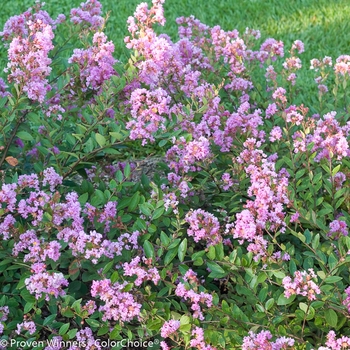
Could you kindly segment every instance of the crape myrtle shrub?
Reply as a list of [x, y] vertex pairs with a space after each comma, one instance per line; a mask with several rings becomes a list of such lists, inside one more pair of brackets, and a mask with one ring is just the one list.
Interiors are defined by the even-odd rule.
[[[0, 331], [3, 349], [11, 348], [11, 340], [23, 341], [20, 348], [32, 349], [31, 341], [52, 341], [39, 344], [37, 349], [108, 349], [102, 341], [124, 339], [148, 341], [157, 349], [350, 349], [350, 306], [349, 173], [350, 163], [347, 83], [350, 73], [350, 56], [316, 58], [302, 63], [303, 43], [297, 40], [287, 49], [282, 42], [271, 38], [261, 39], [259, 30], [225, 31], [218, 26], [211, 28], [192, 17], [178, 19], [179, 41], [160, 33], [165, 20], [161, 0], [140, 4], [128, 22], [129, 37], [124, 39], [131, 56], [128, 62], [119, 62], [113, 57], [115, 48], [102, 31], [108, 23], [97, 0], [89, 0], [67, 15], [52, 19], [39, 2], [25, 13], [8, 19], [1, 34], [2, 42], [8, 53], [8, 63], [1, 83], [0, 160], [1, 171], [0, 210]], [[151, 157], [160, 159], [158, 169], [153, 176], [135, 175], [141, 163]], [[302, 69], [309, 80], [297, 79]]]

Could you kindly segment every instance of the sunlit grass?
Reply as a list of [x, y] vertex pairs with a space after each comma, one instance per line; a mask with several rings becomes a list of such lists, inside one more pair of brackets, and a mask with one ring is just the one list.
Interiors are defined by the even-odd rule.
[[[167, 21], [164, 31], [176, 40], [177, 34], [177, 28], [175, 20], [178, 16], [186, 16], [193, 15], [204, 23], [211, 26], [219, 24], [225, 30], [237, 29], [242, 32], [248, 27], [260, 30], [263, 38], [272, 37], [285, 42], [287, 50], [293, 40], [299, 39], [305, 42], [306, 52], [303, 56], [303, 60], [307, 65], [311, 58], [329, 56], [335, 58], [341, 54], [348, 53], [350, 45], [350, 20], [350, 2], [346, 0], [244, 0], [167, 0], [165, 4], [165, 14]], [[113, 40], [116, 46], [116, 57], [120, 58], [126, 54], [123, 39], [127, 35], [126, 22], [128, 16], [132, 15], [140, 0], [101, 0], [105, 14], [109, 12], [110, 16], [106, 30], [109, 38]], [[13, 0], [3, 2], [0, 18], [0, 29], [10, 16], [21, 13], [33, 4], [35, 0]], [[79, 6], [82, 0], [46, 0], [45, 9], [54, 17], [61, 13], [69, 16], [70, 8]], [[3, 62], [7, 52], [3, 49], [0, 55]]]

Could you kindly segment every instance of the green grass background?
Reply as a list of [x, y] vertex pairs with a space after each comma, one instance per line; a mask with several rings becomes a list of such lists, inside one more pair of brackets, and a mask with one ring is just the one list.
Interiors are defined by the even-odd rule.
[[[341, 54], [350, 53], [350, 0], [345, 0], [167, 0], [165, 4], [165, 14], [167, 21], [164, 31], [173, 38], [177, 39], [177, 27], [175, 21], [176, 17], [193, 15], [204, 23], [212, 26], [218, 24], [225, 30], [237, 29], [242, 32], [247, 27], [261, 30], [262, 38], [272, 37], [285, 42], [287, 50], [291, 42], [297, 39], [304, 40], [306, 51], [303, 57], [304, 62], [316, 57], [320, 58], [327, 55], [335, 58]], [[122, 39], [127, 35], [126, 22], [128, 16], [132, 15], [137, 5], [143, 1], [135, 0], [100, 0], [103, 6], [104, 13], [110, 12], [110, 17], [106, 32], [116, 45], [116, 57], [121, 58], [126, 52]], [[1, 0], [0, 29], [10, 16], [21, 13], [34, 4], [34, 0], [15, 0], [7, 1]], [[63, 12], [68, 18], [71, 8], [79, 6], [81, 0], [47, 0], [44, 9], [54, 17]], [[7, 54], [3, 48], [0, 55], [2, 59]]]

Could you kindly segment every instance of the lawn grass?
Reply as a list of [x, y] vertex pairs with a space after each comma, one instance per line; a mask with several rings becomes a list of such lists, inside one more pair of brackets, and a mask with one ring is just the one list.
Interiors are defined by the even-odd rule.
[[[177, 34], [177, 28], [175, 20], [178, 16], [186, 16], [193, 15], [204, 23], [211, 26], [219, 24], [225, 30], [237, 29], [242, 32], [247, 27], [261, 30], [263, 38], [272, 37], [285, 41], [287, 48], [292, 41], [299, 39], [305, 42], [306, 52], [303, 57], [306, 62], [315, 57], [321, 57], [328, 55], [334, 58], [348, 52], [350, 44], [350, 20], [350, 2], [346, 0], [222, 0], [167, 0], [165, 4], [165, 13], [167, 20], [165, 32], [175, 39]], [[126, 24], [127, 17], [132, 15], [140, 0], [100, 0], [103, 5], [104, 13], [110, 12], [110, 17], [106, 32], [116, 45], [116, 56], [122, 57], [126, 52], [122, 39], [127, 35]], [[13, 0], [2, 3], [2, 9], [0, 17], [0, 28], [10, 16], [21, 13], [33, 4], [35, 0]], [[68, 16], [71, 8], [79, 6], [81, 0], [47, 0], [45, 8], [53, 17], [62, 12]], [[5, 54], [2, 49], [1, 56]]]

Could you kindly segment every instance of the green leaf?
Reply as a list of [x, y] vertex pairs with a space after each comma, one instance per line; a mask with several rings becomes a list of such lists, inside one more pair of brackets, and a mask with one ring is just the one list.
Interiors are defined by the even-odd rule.
[[69, 339], [73, 339], [75, 337], [78, 330], [76, 329], [70, 329], [72, 330], [68, 331], [67, 336], [68, 334]]
[[59, 335], [63, 335], [66, 334], [66, 333], [68, 330], [70, 326], [70, 323], [66, 323], [62, 325], [59, 330]]
[[150, 211], [149, 205], [148, 203], [144, 203], [139, 206], [139, 207], [142, 213], [147, 216], [150, 217], [152, 214], [151, 209]]
[[338, 321], [338, 317], [336, 313], [333, 309], [328, 309], [325, 311], [325, 315], [326, 321], [332, 328], [335, 328], [337, 325]]
[[265, 308], [266, 310], [270, 310], [273, 306], [275, 302], [273, 298], [270, 298], [265, 304]]
[[187, 238], [185, 238], [181, 243], [179, 246], [178, 253], [178, 257], [181, 263], [182, 262], [184, 261], [184, 259], [187, 249]]
[[131, 197], [130, 202], [129, 206], [128, 204], [128, 209], [131, 211], [135, 210], [138, 205], [140, 201], [140, 196], [139, 192], [137, 192]]
[[50, 325], [56, 318], [57, 314], [53, 314], [45, 318], [44, 323], [43, 321], [43, 326]]
[[331, 276], [327, 277], [324, 281], [326, 283], [331, 284], [336, 283], [342, 280], [342, 277], [338, 276]]
[[128, 162], [125, 166], [124, 170], [124, 174], [125, 178], [128, 178], [129, 177], [131, 172], [131, 168], [129, 163]]
[[164, 260], [164, 264], [166, 265], [170, 264], [173, 259], [174, 259], [178, 252], [178, 248], [176, 247], [174, 248], [169, 250], [166, 254]]
[[97, 320], [89, 318], [87, 320], [86, 318], [86, 323], [88, 323], [91, 327], [96, 328], [100, 327], [100, 323]]
[[22, 140], [27, 141], [33, 141], [34, 139], [32, 135], [25, 131], [20, 131], [18, 132], [17, 132], [16, 136]]
[[159, 207], [161, 208], [157, 208], [154, 212], [152, 216], [152, 220], [156, 220], [157, 219], [163, 214], [165, 209], [164, 207]]
[[102, 135], [98, 133], [96, 133], [95, 136], [95, 138], [97, 142], [101, 148], [106, 144], [106, 138]]
[[35, 304], [36, 303], [28, 302], [27, 302], [24, 307], [24, 312], [25, 314], [32, 310]]
[[212, 246], [209, 246], [207, 254], [207, 256], [210, 260], [214, 260], [216, 256], [216, 252], [215, 247], [211, 245]]
[[291, 297], [287, 298], [285, 297], [283, 293], [279, 296], [279, 297], [277, 301], [277, 305], [281, 306], [283, 305], [287, 305], [293, 302], [296, 296], [297, 295], [292, 295]]
[[143, 247], [145, 252], [146, 257], [149, 258], [154, 258], [155, 254], [153, 245], [148, 241], [147, 239], [144, 243]]
[[212, 261], [207, 261], [207, 265], [211, 272], [209, 275], [210, 278], [221, 278], [226, 276], [227, 274], [227, 272], [223, 269], [216, 263]]
[[318, 250], [317, 249], [319, 245], [320, 239], [320, 235], [318, 234], [317, 233], [312, 241], [312, 247], [314, 250]]
[[166, 247], [168, 246], [171, 240], [170, 239], [164, 232], [165, 231], [161, 231], [160, 237], [162, 244]]

